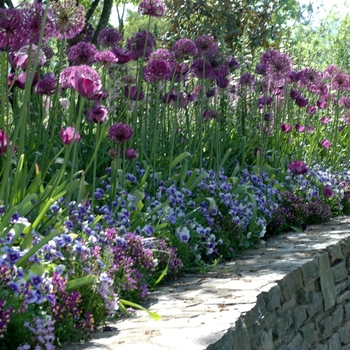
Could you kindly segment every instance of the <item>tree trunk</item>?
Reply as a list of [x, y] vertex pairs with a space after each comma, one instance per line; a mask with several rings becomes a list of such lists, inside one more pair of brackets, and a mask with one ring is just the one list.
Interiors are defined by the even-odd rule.
[[104, 3], [102, 13], [98, 24], [94, 34], [92, 42], [96, 44], [97, 42], [97, 38], [100, 31], [106, 27], [107, 27], [111, 13], [113, 4], [113, 0], [105, 0]]

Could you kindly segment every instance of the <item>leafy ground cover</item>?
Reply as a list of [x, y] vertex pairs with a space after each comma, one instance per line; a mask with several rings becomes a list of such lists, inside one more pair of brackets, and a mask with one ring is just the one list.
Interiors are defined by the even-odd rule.
[[[0, 202], [0, 349], [53, 349], [65, 342], [87, 340], [95, 328], [138, 305], [157, 284], [184, 271], [200, 269], [217, 262], [236, 257], [242, 250], [257, 245], [260, 240], [287, 230], [301, 230], [307, 225], [328, 220], [334, 215], [347, 214], [350, 209], [349, 131], [350, 119], [350, 77], [346, 71], [332, 64], [322, 71], [295, 65], [286, 53], [271, 49], [264, 51], [257, 62], [240, 62], [210, 35], [180, 39], [169, 48], [158, 47], [153, 34], [145, 29], [125, 40], [114, 27], [101, 30], [96, 45], [91, 42], [93, 28], [84, 21], [84, 8], [72, 1], [55, 3], [24, 3], [17, 9], [0, 9], [0, 92]], [[161, 1], [141, 1], [139, 10], [144, 16], [161, 16], [165, 10]]]

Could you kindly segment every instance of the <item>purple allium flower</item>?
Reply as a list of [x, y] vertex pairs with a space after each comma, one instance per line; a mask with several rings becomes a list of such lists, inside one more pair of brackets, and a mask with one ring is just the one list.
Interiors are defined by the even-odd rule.
[[124, 143], [130, 140], [133, 134], [133, 129], [127, 124], [121, 123], [117, 123], [119, 124], [114, 124], [110, 126], [108, 133], [108, 137], [113, 141], [117, 143]]
[[304, 86], [317, 85], [321, 82], [322, 76], [320, 72], [314, 69], [306, 68], [303, 69], [297, 73], [297, 78], [300, 82], [300, 84]]
[[41, 48], [45, 55], [48, 60], [52, 58], [54, 55], [55, 54], [52, 48], [52, 47], [47, 44], [43, 44], [41, 47]]
[[267, 65], [266, 72], [269, 77], [274, 80], [279, 80], [284, 79], [288, 77], [291, 71], [291, 60], [289, 56], [288, 55], [278, 52], [275, 54], [273, 54], [266, 64]]
[[148, 62], [147, 66], [144, 67], [143, 71], [144, 77], [147, 82], [152, 83], [157, 82], [163, 80], [170, 80], [172, 76], [172, 70], [169, 64], [166, 60], [160, 59], [153, 59]]
[[136, 149], [132, 148], [127, 148], [125, 152], [125, 155], [127, 159], [132, 160], [138, 157], [138, 151]]
[[124, 89], [124, 93], [126, 97], [134, 101], [138, 101], [143, 100], [144, 96], [144, 94], [135, 86], [126, 85]]
[[331, 82], [331, 86], [333, 90], [335, 90], [346, 91], [350, 86], [350, 78], [348, 74], [338, 73], [333, 78]]
[[[101, 82], [98, 73], [94, 69], [90, 67], [85, 65], [74, 67], [74, 69], [70, 71], [69, 70], [70, 74], [69, 78], [70, 82], [70, 86], [74, 88], [80, 95], [88, 99], [94, 98], [94, 97], [99, 91], [101, 87]], [[61, 74], [64, 72], [62, 70]], [[60, 79], [61, 81], [61, 76]]]
[[221, 116], [220, 115], [217, 111], [213, 110], [206, 110], [204, 111], [202, 116], [203, 120], [207, 120], [209, 121], [213, 119], [217, 119]]
[[132, 35], [127, 41], [127, 50], [132, 51], [133, 51], [134, 55], [133, 59], [137, 60], [142, 57], [144, 56], [145, 59], [148, 59], [156, 44], [153, 36], [152, 33], [148, 32], [148, 33], [144, 30], [140, 31], [142, 32], [138, 32]]
[[240, 85], [243, 86], [250, 86], [251, 88], [255, 88], [255, 78], [252, 74], [248, 73], [243, 73], [245, 74], [242, 74], [239, 80]]
[[295, 102], [298, 106], [302, 108], [303, 107], [305, 107], [308, 103], [308, 99], [304, 97], [301, 95], [300, 95], [296, 97]]
[[320, 143], [323, 148], [328, 149], [330, 148], [331, 144], [331, 142], [329, 140], [325, 139], [323, 139]]
[[81, 42], [69, 48], [68, 57], [68, 61], [74, 65], [90, 65], [96, 62], [96, 60], [95, 56], [98, 52], [98, 51], [95, 45], [91, 43], [85, 42]]
[[281, 126], [281, 130], [286, 133], [290, 132], [292, 129], [292, 125], [284, 123], [282, 123]]
[[117, 45], [121, 39], [120, 32], [114, 28], [105, 28], [100, 31], [100, 32], [97, 39], [98, 44], [102, 47], [109, 48], [111, 48]]
[[308, 170], [307, 166], [306, 166], [305, 162], [296, 160], [295, 160], [288, 164], [288, 168], [293, 174], [298, 175], [306, 174]]
[[255, 73], [260, 75], [265, 76], [266, 74], [267, 65], [265, 64], [257, 64], [255, 68]]
[[197, 59], [193, 61], [191, 66], [191, 70], [194, 75], [199, 78], [206, 78], [213, 79], [214, 77], [212, 66], [209, 61], [205, 60], [202, 58], [197, 58]]
[[188, 57], [193, 57], [197, 55], [198, 54], [198, 50], [195, 43], [191, 40], [187, 38], [182, 38], [184, 39], [180, 39], [173, 44], [172, 49], [177, 59], [182, 60]]
[[67, 145], [69, 145], [73, 143], [77, 143], [80, 140], [81, 136], [75, 129], [74, 127], [68, 127], [64, 129], [64, 128], [61, 129], [59, 134], [62, 142]]
[[86, 23], [82, 31], [71, 39], [68, 39], [68, 42], [70, 46], [72, 46], [78, 43], [83, 41], [86, 42], [92, 42], [93, 37], [95, 30], [92, 24], [88, 22], [89, 23]]
[[136, 57], [134, 51], [128, 51], [123, 48], [119, 47], [115, 47], [117, 48], [112, 48], [111, 51], [115, 54], [117, 61], [118, 64], [123, 64], [128, 62], [132, 60]]
[[138, 7], [138, 11], [140, 15], [146, 15], [154, 17], [162, 17], [164, 14], [165, 9], [164, 7], [164, 3], [160, 0], [142, 0], [139, 5]]
[[212, 56], [217, 52], [218, 48], [218, 43], [216, 42], [215, 41], [214, 37], [209, 35], [204, 34], [194, 39], [194, 42], [196, 46], [198, 51], [198, 55], [207, 56]]
[[151, 53], [149, 57], [149, 60], [163, 60], [167, 61], [172, 71], [174, 70], [177, 65], [177, 63], [175, 60], [175, 56], [173, 52], [171, 52], [167, 49], [163, 48], [159, 48]]
[[343, 105], [345, 108], [350, 109], [350, 97], [344, 96], [343, 96], [339, 99], [338, 103], [339, 105]]
[[117, 60], [116, 56], [112, 51], [108, 50], [104, 50], [104, 51], [96, 53], [95, 57], [96, 61], [102, 64], [103, 65], [109, 65], [113, 63], [117, 62]]
[[331, 66], [326, 67], [323, 72], [323, 78], [328, 79], [333, 79], [333, 78], [339, 71], [338, 67], [334, 65], [329, 65]]
[[12, 8], [7, 9], [1, 8], [0, 11], [0, 50], [14, 50], [18, 49], [24, 45], [28, 43], [29, 33], [26, 27], [27, 21], [23, 9]]
[[57, 38], [62, 39], [69, 39], [73, 38], [83, 30], [85, 26], [85, 8], [83, 5], [79, 5], [76, 1], [72, 0], [62, 0], [64, 1], [52, 2], [51, 7], [53, 11], [55, 20], [56, 30], [56, 34]]
[[108, 110], [105, 106], [101, 106], [98, 102], [96, 102], [94, 107], [90, 109], [87, 115], [87, 120], [92, 123], [97, 123], [101, 124], [107, 120]]
[[41, 95], [51, 95], [55, 94], [57, 81], [55, 77], [54, 73], [47, 73], [42, 76], [42, 78], [35, 87], [35, 92]]
[[[45, 10], [45, 4], [35, 1], [31, 4], [28, 2], [22, 2], [20, 6], [25, 12], [26, 20], [25, 30], [27, 30], [29, 35], [30, 42], [37, 45], [39, 41]], [[56, 30], [53, 13], [52, 9], [49, 9], [47, 13], [44, 32], [43, 41], [46, 42], [56, 34]]]

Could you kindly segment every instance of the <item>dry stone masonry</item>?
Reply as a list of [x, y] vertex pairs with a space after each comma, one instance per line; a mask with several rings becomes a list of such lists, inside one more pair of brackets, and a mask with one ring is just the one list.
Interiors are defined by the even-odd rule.
[[96, 333], [91, 343], [70, 345], [64, 348], [68, 350], [92, 349], [107, 349], [130, 350], [134, 349], [199, 350], [299, 350], [350, 350], [350, 218], [341, 217], [324, 224], [310, 227], [304, 233], [289, 233], [267, 240], [262, 248], [245, 252], [240, 259], [219, 265], [204, 274], [187, 275], [164, 286], [151, 293], [148, 303], [149, 309], [163, 316], [161, 321], [153, 321], [146, 313], [137, 311], [135, 316], [111, 324], [117, 331]]

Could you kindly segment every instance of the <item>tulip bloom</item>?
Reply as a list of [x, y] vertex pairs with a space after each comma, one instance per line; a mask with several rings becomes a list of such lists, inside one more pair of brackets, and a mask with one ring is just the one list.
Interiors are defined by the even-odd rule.
[[61, 129], [59, 134], [62, 142], [66, 145], [69, 145], [73, 143], [77, 143], [80, 140], [81, 136], [75, 129], [74, 127], [68, 127], [64, 129], [64, 128]]
[[306, 165], [305, 162], [296, 160], [295, 160], [288, 164], [288, 168], [293, 174], [297, 175], [301, 175], [307, 173], [308, 170]]
[[101, 83], [98, 81], [93, 80], [77, 72], [71, 79], [71, 84], [74, 89], [78, 92], [78, 94], [85, 98], [90, 99], [94, 97], [99, 91], [101, 87]]
[[87, 116], [87, 120], [92, 123], [98, 123], [100, 124], [106, 121], [107, 119], [108, 112], [107, 108], [98, 104], [97, 104], [92, 108], [90, 109]]
[[0, 156], [5, 153], [6, 153], [7, 147], [7, 137], [6, 133], [2, 130], [0, 130]]

